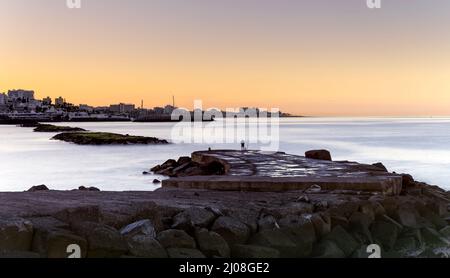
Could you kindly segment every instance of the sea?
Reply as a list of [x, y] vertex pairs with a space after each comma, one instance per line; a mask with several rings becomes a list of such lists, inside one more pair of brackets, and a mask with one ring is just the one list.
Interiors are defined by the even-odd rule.
[[[190, 155], [193, 151], [209, 149], [239, 149], [241, 142], [245, 142], [247, 148], [267, 150], [268, 145], [274, 150], [300, 155], [311, 149], [326, 149], [331, 152], [334, 160], [345, 160], [369, 163], [382, 162], [390, 171], [412, 174], [415, 179], [450, 190], [450, 118], [307, 118], [282, 118], [270, 123], [271, 129], [270, 136], [264, 136], [258, 141], [259, 132], [255, 138], [236, 132], [231, 128], [224, 130], [224, 126], [234, 126], [226, 120], [219, 120], [208, 123], [198, 123], [194, 126], [180, 128], [178, 123], [91, 122], [79, 123], [58, 123], [58, 125], [67, 125], [79, 127], [92, 131], [111, 132], [123, 134], [150, 136], [169, 140], [172, 144], [164, 145], [88, 146], [82, 146], [50, 139], [56, 134], [50, 133], [35, 133], [33, 129], [14, 126], [0, 126], [0, 191], [24, 191], [35, 185], [45, 184], [52, 190], [71, 190], [83, 186], [93, 186], [105, 191], [153, 191], [161, 185], [152, 183], [154, 179], [165, 179], [157, 175], [143, 175], [144, 171], [169, 159]], [[241, 127], [251, 132], [254, 123], [247, 122]]]

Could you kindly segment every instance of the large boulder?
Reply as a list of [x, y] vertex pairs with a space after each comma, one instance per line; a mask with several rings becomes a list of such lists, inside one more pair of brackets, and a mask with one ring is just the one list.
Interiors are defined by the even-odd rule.
[[202, 252], [204, 254], [208, 257], [217, 257], [226, 258], [230, 257], [230, 249], [227, 242], [218, 234], [212, 231], [208, 231], [207, 229], [200, 229], [195, 232], [195, 237], [199, 248]]
[[450, 247], [450, 241], [441, 234], [434, 229], [432, 228], [426, 227], [422, 229], [421, 230], [422, 236], [426, 246], [433, 247]]
[[167, 258], [168, 256], [167, 252], [157, 240], [149, 235], [138, 234], [127, 238], [127, 242], [130, 254], [133, 256], [144, 258]]
[[154, 238], [156, 237], [156, 231], [152, 221], [148, 219], [144, 219], [146, 220], [141, 220], [128, 225], [120, 230], [121, 235], [128, 238], [128, 237], [132, 237], [138, 235], [142, 235]]
[[222, 216], [217, 219], [212, 226], [212, 230], [222, 236], [227, 242], [229, 246], [233, 246], [235, 244], [242, 244], [246, 243], [249, 238], [250, 234], [250, 229], [245, 224], [238, 220], [227, 216]]
[[20, 218], [0, 218], [0, 250], [9, 251], [30, 251], [31, 247], [33, 235], [33, 226], [31, 222], [27, 220]]
[[332, 161], [332, 158], [330, 152], [327, 150], [310, 150], [305, 153], [305, 157], [311, 159], [321, 160]]
[[314, 248], [312, 256], [316, 258], [344, 258], [346, 257], [345, 253], [341, 250], [337, 244], [332, 241], [327, 240], [323, 240], [314, 246]]
[[317, 237], [320, 238], [331, 232], [331, 218], [329, 215], [325, 214], [314, 214], [310, 219], [312, 223], [314, 226]]
[[281, 253], [277, 250], [272, 248], [260, 246], [252, 245], [247, 245], [237, 244], [233, 246], [232, 251], [232, 257], [234, 258], [249, 259], [254, 259], [275, 258], [279, 258]]
[[202, 252], [196, 249], [182, 248], [170, 248], [167, 250], [169, 257], [169, 258], [180, 259], [198, 259], [205, 258], [204, 254], [200, 253]]
[[170, 248], [183, 248], [194, 249], [196, 248], [196, 244], [194, 239], [188, 234], [185, 231], [181, 230], [170, 229], [168, 230], [162, 231], [162, 232], [158, 234], [156, 239], [158, 240], [163, 247], [167, 249]]
[[201, 208], [191, 207], [178, 214], [174, 217], [173, 222], [172, 229], [181, 229], [187, 231], [191, 231], [195, 227], [206, 228], [210, 226], [216, 217], [211, 211]]
[[47, 248], [46, 252], [47, 252], [46, 256], [49, 258], [66, 258], [70, 255], [67, 249], [70, 245], [75, 244], [80, 248], [80, 254], [81, 258], [85, 258], [87, 255], [88, 247], [87, 240], [81, 237], [76, 235], [69, 231], [65, 231], [61, 230], [62, 231], [54, 231], [49, 233], [47, 237]]
[[339, 249], [343, 251], [346, 257], [349, 257], [359, 246], [358, 242], [345, 230], [340, 226], [336, 226], [330, 233], [326, 235], [324, 239], [327, 240], [334, 242], [339, 248]]
[[113, 258], [122, 256], [128, 252], [128, 247], [126, 242], [124, 238], [119, 231], [112, 227], [102, 224], [91, 222], [85, 222], [81, 223], [77, 223], [73, 228], [77, 234], [87, 239], [88, 243], [88, 257], [93, 258]]
[[397, 239], [400, 230], [399, 230], [398, 226], [391, 222], [379, 220], [378, 220], [373, 223], [371, 227], [371, 231], [373, 238], [375, 242], [380, 243], [383, 248], [383, 249], [387, 251], [392, 249]]
[[286, 258], [293, 258], [300, 257], [301, 254], [298, 254], [297, 249], [297, 245], [293, 242], [289, 236], [278, 230], [265, 230], [259, 232], [252, 237], [250, 241], [250, 244], [254, 245], [267, 247], [275, 249], [279, 251], [281, 257]]

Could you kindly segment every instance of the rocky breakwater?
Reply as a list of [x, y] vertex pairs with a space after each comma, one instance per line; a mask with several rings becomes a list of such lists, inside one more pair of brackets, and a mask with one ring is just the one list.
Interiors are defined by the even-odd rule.
[[[347, 162], [334, 162], [287, 155], [282, 153], [272, 154], [255, 152], [216, 151], [194, 153], [191, 160], [199, 165], [213, 161], [228, 162], [223, 167], [224, 173], [211, 176], [189, 176], [172, 178], [163, 182], [163, 187], [153, 192], [135, 192], [59, 191], [40, 190], [18, 193], [0, 193], [0, 257], [66, 257], [74, 254], [67, 247], [79, 246], [80, 257], [161, 258], [305, 258], [309, 257], [328, 258], [366, 258], [373, 253], [366, 250], [369, 245], [376, 244], [380, 247], [382, 257], [436, 257], [448, 255], [450, 235], [449, 214], [450, 192], [416, 181], [410, 175], [400, 175], [386, 172], [380, 164], [374, 166]], [[307, 184], [315, 180], [293, 180], [290, 186], [281, 186], [271, 181], [273, 191], [265, 184], [258, 186], [256, 180], [247, 183], [245, 178], [264, 177], [270, 171], [274, 175], [286, 174], [283, 168], [289, 168], [292, 175], [301, 176], [302, 171], [331, 178], [343, 177], [342, 184], [333, 179], [323, 183]], [[206, 188], [204, 179], [215, 181], [220, 177], [227, 181], [229, 176], [239, 175], [244, 185], [238, 188], [232, 178], [231, 186], [239, 190], [224, 190], [221, 183], [218, 190]], [[378, 183], [371, 179], [365, 191], [362, 183], [348, 178], [352, 176], [381, 178]], [[238, 152], [251, 168], [234, 168], [232, 161], [238, 166], [243, 166], [234, 158]], [[397, 188], [391, 190], [386, 186], [386, 177], [393, 178], [392, 185]], [[284, 158], [285, 164], [273, 165], [273, 161], [279, 162]], [[181, 186], [176, 186], [175, 182], [182, 182]], [[334, 176], [329, 171], [337, 171]]]
[[73, 143], [80, 145], [120, 145], [143, 144], [170, 144], [167, 140], [150, 137], [126, 135], [117, 134], [113, 133], [99, 132], [65, 132], [57, 135], [52, 138], [54, 140], [58, 140]]

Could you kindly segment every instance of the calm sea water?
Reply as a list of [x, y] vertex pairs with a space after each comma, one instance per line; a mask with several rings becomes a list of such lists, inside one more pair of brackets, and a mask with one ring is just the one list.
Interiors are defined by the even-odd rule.
[[[140, 190], [153, 190], [158, 187], [152, 184], [153, 178], [163, 178], [158, 176], [143, 176], [142, 172], [168, 159], [190, 154], [192, 151], [209, 148], [239, 148], [239, 143], [223, 144], [201, 144], [187, 143], [158, 146], [80, 146], [48, 139], [55, 134], [35, 133], [29, 128], [21, 128], [13, 126], [0, 126], [0, 191], [20, 191], [28, 189], [32, 185], [45, 184], [52, 189], [69, 190], [83, 186], [95, 186], [103, 190], [117, 191]], [[391, 171], [411, 173], [416, 179], [440, 186], [450, 190], [450, 118], [293, 118], [280, 120], [279, 150], [290, 153], [302, 155], [306, 150], [320, 148], [330, 149], [335, 160], [352, 160], [366, 163], [383, 162]], [[153, 136], [170, 140], [174, 124], [170, 123], [72, 123], [71, 125], [94, 131], [102, 131], [136, 135]], [[208, 127], [200, 128], [202, 131], [214, 129], [210, 122]]]

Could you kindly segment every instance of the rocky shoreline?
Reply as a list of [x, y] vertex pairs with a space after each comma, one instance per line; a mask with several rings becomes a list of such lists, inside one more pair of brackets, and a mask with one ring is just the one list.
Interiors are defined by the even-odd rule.
[[167, 140], [160, 139], [153, 137], [136, 136], [102, 132], [65, 132], [57, 135], [52, 138], [52, 140], [58, 140], [72, 143], [80, 145], [116, 145], [149, 144], [170, 144]]
[[[408, 175], [402, 175], [402, 190], [397, 194], [386, 194], [382, 192], [358, 190], [325, 189], [318, 185], [313, 185], [303, 190], [262, 191], [224, 191], [196, 188], [189, 189], [166, 186], [153, 192], [100, 192], [96, 189], [82, 188], [75, 191], [50, 191], [40, 185], [29, 192], [17, 193], [0, 193], [0, 257], [38, 257], [63, 258], [69, 256], [67, 246], [75, 244], [80, 247], [81, 257], [148, 258], [279, 258], [367, 258], [371, 253], [366, 251], [370, 244], [379, 244], [382, 257], [448, 257], [450, 246], [450, 193], [437, 187], [418, 182]], [[194, 153], [190, 162], [184, 157], [175, 162], [181, 164], [197, 161], [199, 168], [204, 167], [198, 161], [199, 153]], [[317, 168], [317, 160], [305, 160]], [[351, 163], [351, 167], [367, 168], [363, 165]], [[380, 165], [376, 166], [382, 172]]]

